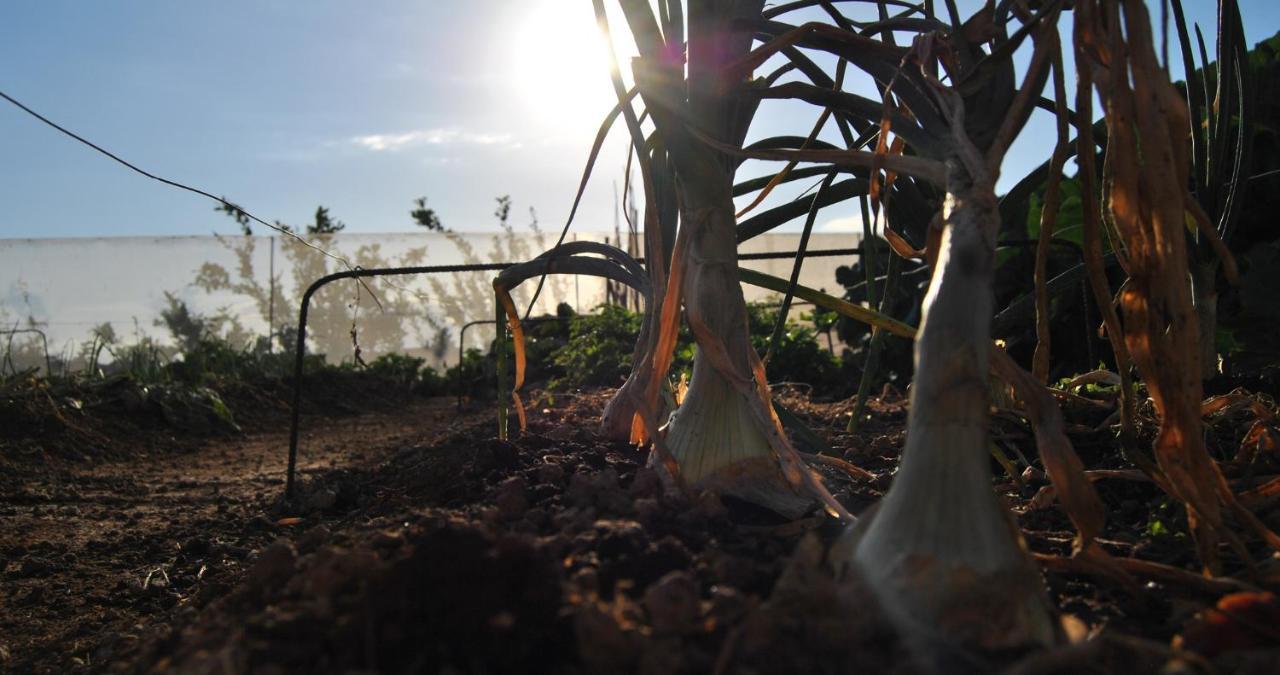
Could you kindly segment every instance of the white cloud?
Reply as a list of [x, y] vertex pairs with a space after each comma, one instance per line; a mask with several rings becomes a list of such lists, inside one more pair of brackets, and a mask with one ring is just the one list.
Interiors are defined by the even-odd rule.
[[511, 143], [512, 137], [508, 134], [466, 132], [458, 129], [438, 128], [437, 129], [419, 130], [393, 134], [375, 134], [358, 136], [351, 139], [352, 143], [364, 149], [376, 152], [401, 150], [406, 148], [425, 145], [449, 145], [458, 144], [481, 145], [494, 145]]

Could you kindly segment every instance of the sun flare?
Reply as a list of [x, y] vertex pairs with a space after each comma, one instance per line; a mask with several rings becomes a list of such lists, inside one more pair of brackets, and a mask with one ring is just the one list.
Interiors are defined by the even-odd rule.
[[516, 27], [510, 46], [510, 71], [518, 96], [518, 104], [529, 117], [553, 129], [575, 130], [596, 125], [615, 102], [609, 75], [607, 47], [596, 26], [590, 3], [567, 0], [541, 0], [527, 3]]

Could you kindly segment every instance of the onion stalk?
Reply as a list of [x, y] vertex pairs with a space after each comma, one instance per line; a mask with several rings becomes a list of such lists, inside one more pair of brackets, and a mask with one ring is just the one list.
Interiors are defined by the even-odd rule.
[[[740, 24], [760, 18], [765, 0], [688, 3], [687, 32], [669, 4], [659, 21], [648, 0], [621, 0], [621, 6], [641, 56], [632, 62], [636, 86], [675, 171], [680, 220], [668, 286], [651, 359], [646, 399], [637, 411], [637, 418], [656, 414], [656, 386], [669, 365], [677, 314], [673, 298], [683, 299], [685, 315], [698, 346], [690, 390], [666, 427], [665, 439], [642, 420], [654, 443], [655, 463], [680, 484], [745, 498], [788, 516], [798, 516], [817, 500], [834, 516], [851, 518], [795, 453], [772, 408], [764, 366], [749, 340], [745, 302], [737, 269], [738, 234], [732, 191], [736, 163], [702, 140], [704, 136], [735, 147], [741, 146], [759, 101], [742, 96], [742, 80], [727, 68], [749, 53], [754, 33]], [[595, 1], [600, 26], [608, 25], [601, 1]], [[684, 53], [683, 63], [671, 55]]]
[[990, 179], [950, 165], [944, 234], [915, 349], [916, 375], [912, 388], [906, 445], [896, 479], [874, 513], [852, 526], [833, 551], [833, 562], [868, 583], [901, 631], [935, 657], [972, 649], [991, 650], [1050, 645], [1059, 640], [1059, 629], [1039, 572], [1008, 512], [992, 489], [988, 457], [990, 323], [993, 306], [991, 285], [998, 216]]
[[799, 494], [784, 480], [778, 460], [768, 441], [760, 431], [752, 410], [753, 401], [726, 381], [698, 354], [695, 358], [693, 378], [683, 404], [672, 415], [667, 427], [666, 446], [679, 465], [682, 476], [688, 486], [738, 498], [766, 507], [788, 518], [798, 518], [815, 503], [812, 497]]

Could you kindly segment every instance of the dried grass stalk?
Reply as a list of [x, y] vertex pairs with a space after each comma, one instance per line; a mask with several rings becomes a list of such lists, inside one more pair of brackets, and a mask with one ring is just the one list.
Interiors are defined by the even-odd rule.
[[1231, 510], [1275, 548], [1280, 540], [1238, 502], [1204, 445], [1202, 432], [1199, 327], [1192, 301], [1186, 244], [1185, 213], [1190, 209], [1186, 106], [1157, 61], [1146, 6], [1139, 0], [1112, 2], [1083, 0], [1076, 5], [1075, 38], [1082, 99], [1087, 99], [1091, 83], [1103, 103], [1109, 135], [1104, 176], [1108, 212], [1127, 252], [1129, 280], [1119, 296], [1125, 319], [1124, 341], [1147, 386], [1161, 423], [1154, 447], [1156, 459], [1174, 496], [1186, 505], [1190, 525], [1205, 572], [1220, 573], [1219, 542], [1226, 539], [1243, 559], [1250, 560], [1241, 540], [1225, 527], [1224, 510]]

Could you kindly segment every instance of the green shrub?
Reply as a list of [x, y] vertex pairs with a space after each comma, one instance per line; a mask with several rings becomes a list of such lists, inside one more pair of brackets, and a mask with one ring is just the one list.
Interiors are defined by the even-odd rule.
[[[810, 384], [816, 394], [826, 396], [846, 396], [856, 387], [856, 376], [844, 368], [841, 359], [819, 344], [817, 331], [812, 327], [788, 319], [779, 341], [767, 366], [767, 373], [772, 383], [791, 382]], [[749, 330], [754, 348], [762, 356], [767, 352], [778, 313], [778, 307], [759, 303], [748, 303]]]
[[[562, 372], [548, 383], [551, 388], [562, 389], [593, 385], [619, 386], [630, 372], [632, 354], [642, 321], [642, 316], [616, 305], [604, 305], [595, 313], [575, 316], [569, 322], [567, 343], [552, 352], [552, 361]], [[808, 383], [823, 395], [842, 395], [856, 385], [856, 378], [842, 367], [840, 359], [820, 344], [815, 329], [789, 320], [777, 350], [768, 366], [769, 378], [775, 382], [787, 381]], [[764, 354], [777, 316], [777, 307], [750, 302], [748, 314], [753, 345], [759, 353]], [[681, 329], [673, 360], [672, 375], [688, 374], [692, 365], [694, 343], [687, 329]]]
[[124, 374], [141, 383], [156, 383], [168, 380], [169, 352], [149, 337], [145, 337], [133, 344], [107, 347], [114, 360], [109, 370], [116, 374]]
[[562, 353], [572, 338], [572, 323], [580, 318], [568, 305], [562, 303], [558, 308], [556, 316], [543, 315], [525, 324], [526, 374], [526, 382], [546, 382], [557, 381], [563, 378], [567, 371], [557, 358], [558, 354]]
[[[200, 385], [230, 380], [253, 381], [291, 377], [294, 370], [295, 352], [292, 348], [279, 351], [270, 351], [266, 339], [260, 339], [250, 346], [237, 347], [226, 340], [215, 337], [206, 337], [195, 342], [181, 355], [181, 359], [170, 363], [167, 368], [172, 378], [178, 381]], [[304, 358], [304, 372], [325, 367], [323, 354], [307, 354]]]
[[487, 354], [476, 348], [470, 348], [465, 351], [461, 362], [447, 369], [443, 377], [436, 375], [433, 369], [430, 376], [433, 386], [442, 386], [441, 393], [491, 397], [495, 394], [495, 375], [496, 371], [493, 359], [492, 350]]
[[366, 371], [372, 375], [390, 380], [406, 387], [413, 388], [421, 383], [423, 367], [425, 363], [425, 359], [397, 353], [383, 354], [369, 364]]
[[552, 362], [564, 373], [550, 382], [551, 389], [569, 389], [585, 386], [620, 386], [630, 372], [632, 353], [641, 327], [642, 316], [617, 305], [604, 305], [595, 313], [574, 316], [569, 323], [567, 343], [553, 353]]

